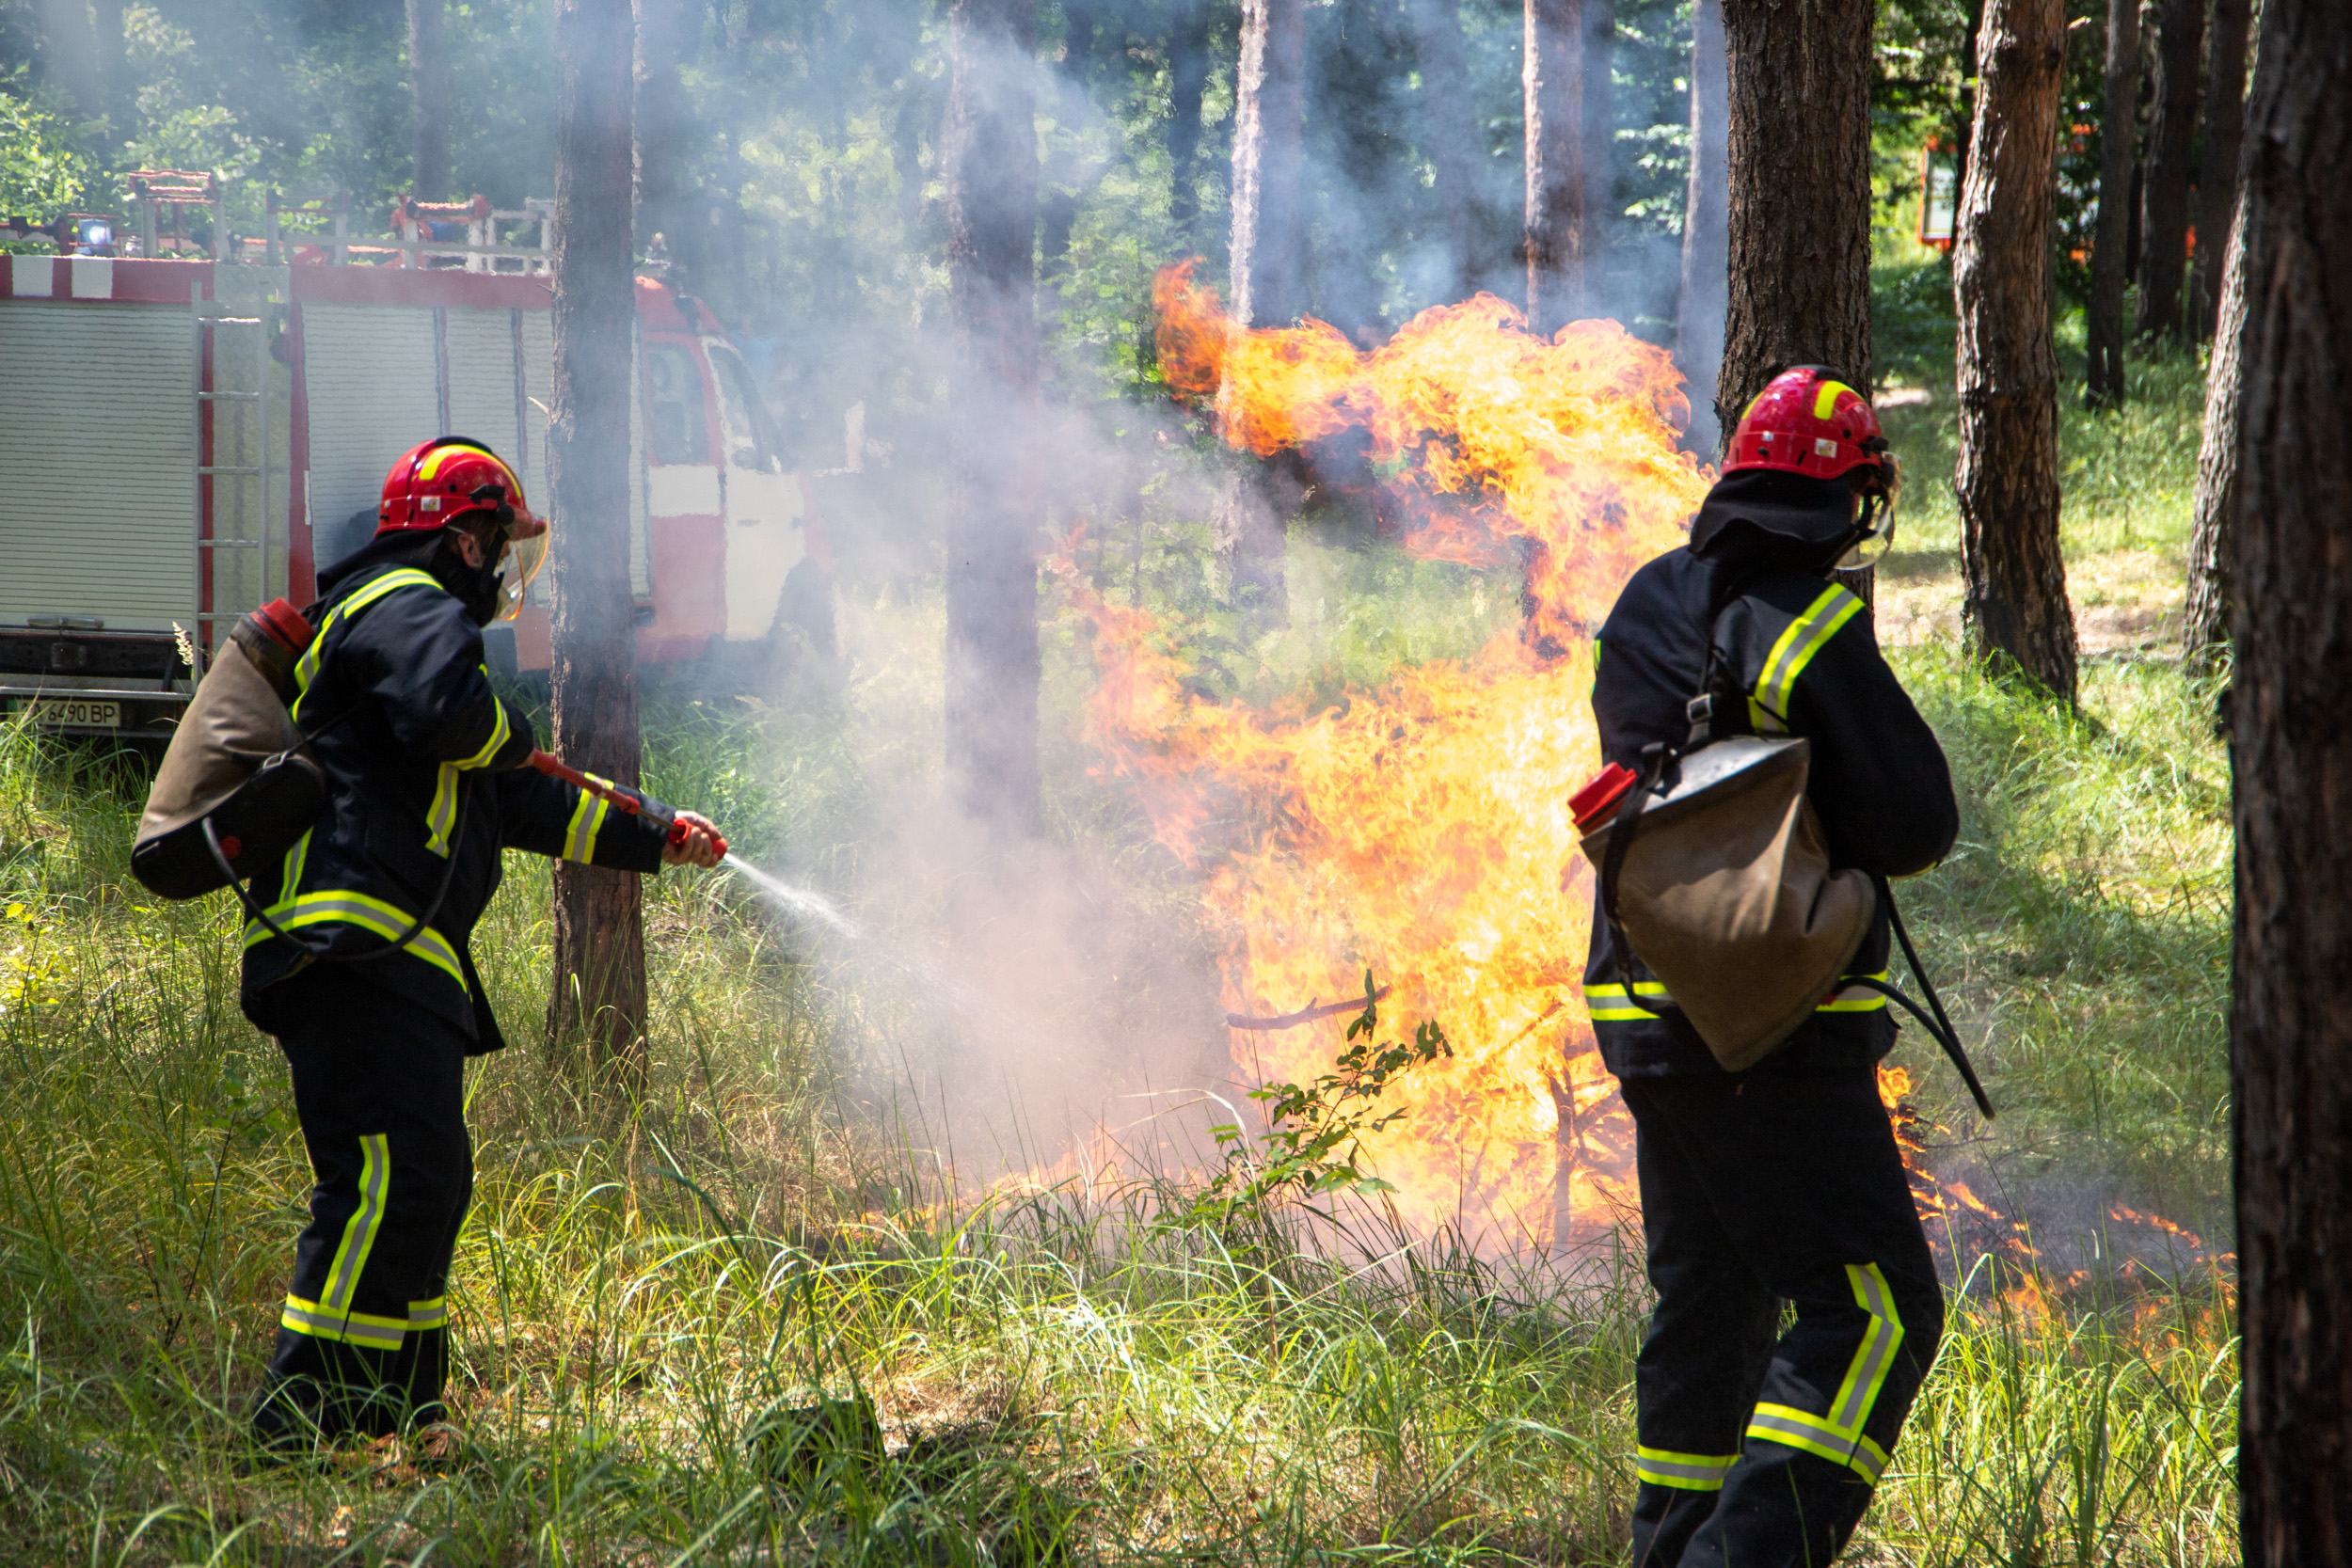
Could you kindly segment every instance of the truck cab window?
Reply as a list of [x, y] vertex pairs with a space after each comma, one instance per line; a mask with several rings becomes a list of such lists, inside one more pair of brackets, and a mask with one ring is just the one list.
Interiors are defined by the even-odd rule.
[[680, 344], [650, 341], [644, 344], [645, 396], [644, 424], [650, 460], [658, 464], [707, 464], [710, 459], [702, 379], [691, 352]]
[[764, 472], [782, 472], [778, 459], [779, 444], [768, 412], [745, 365], [733, 348], [707, 341], [705, 346], [719, 388], [730, 465], [737, 467]]

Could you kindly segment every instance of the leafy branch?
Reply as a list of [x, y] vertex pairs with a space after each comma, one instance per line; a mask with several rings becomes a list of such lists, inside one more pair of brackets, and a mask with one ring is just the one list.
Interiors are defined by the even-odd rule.
[[1406, 1114], [1403, 1106], [1378, 1112], [1376, 1103], [1399, 1075], [1453, 1053], [1440, 1026], [1432, 1021], [1418, 1025], [1412, 1043], [1375, 1044], [1382, 990], [1366, 970], [1363, 1007], [1346, 1030], [1348, 1046], [1329, 1071], [1305, 1086], [1286, 1082], [1269, 1083], [1250, 1091], [1249, 1097], [1266, 1106], [1270, 1129], [1253, 1142], [1237, 1123], [1212, 1128], [1225, 1161], [1222, 1169], [1165, 1224], [1180, 1229], [1210, 1226], [1225, 1230], [1244, 1213], [1262, 1219], [1281, 1200], [1311, 1201], [1340, 1190], [1366, 1196], [1394, 1190], [1393, 1185], [1363, 1170], [1362, 1139]]

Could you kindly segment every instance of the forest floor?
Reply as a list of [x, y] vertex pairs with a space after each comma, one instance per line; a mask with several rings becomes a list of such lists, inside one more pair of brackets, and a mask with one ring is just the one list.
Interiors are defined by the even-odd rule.
[[[526, 1042], [471, 1069], [478, 1188], [454, 1277], [456, 1452], [363, 1445], [301, 1468], [250, 1474], [237, 1446], [310, 1182], [280, 1061], [235, 1009], [236, 930], [227, 902], [159, 906], [127, 876], [141, 782], [132, 768], [0, 725], [0, 1563], [608, 1563], [1452, 1560], [1616, 1562], [1632, 1492], [1630, 1376], [1645, 1307], [1637, 1230], [1532, 1260], [1406, 1249], [1374, 1219], [1312, 1233], [1272, 1211], [1221, 1227], [1166, 1224], [1183, 1177], [1036, 1183], [985, 1196], [947, 1184], [915, 1124], [852, 1059], [900, 1028], [894, 990], [826, 969], [728, 878], [664, 875], [647, 894], [655, 1022], [651, 1094], [627, 1110], [580, 1092]], [[2122, 416], [2065, 415], [2067, 548], [2089, 654], [2078, 710], [1985, 681], [1959, 657], [1948, 464], [1949, 397], [1896, 411], [1891, 431], [1917, 478], [1878, 611], [1894, 660], [1945, 741], [1964, 801], [1962, 846], [1905, 900], [2003, 1116], [1981, 1131], [1932, 1051], [1905, 1037], [1923, 1159], [2025, 1229], [1991, 1256], [1952, 1247], [1952, 1332], [1851, 1560], [1864, 1563], [2218, 1564], [2236, 1561], [2233, 1294], [2226, 1238], [2229, 781], [2209, 685], [2183, 676], [2165, 639], [2180, 600], [2199, 385], [2194, 365], [2143, 365]], [[846, 681], [766, 713], [651, 697], [648, 786], [725, 822], [746, 852], [838, 888], [936, 750], [937, 603], [845, 602]], [[1483, 623], [1383, 551], [1299, 539], [1293, 576], [1372, 607], [1315, 623], [1351, 679], [1393, 659], [1465, 652]], [[1186, 901], [1065, 745], [1048, 748], [1056, 832], [1109, 867], [1149, 928]], [[515, 1037], [535, 1036], [549, 959], [545, 868], [517, 859], [475, 946]], [[1067, 714], [1081, 648], [1058, 623], [1049, 641], [1048, 714]], [[915, 956], [895, 960], [898, 990], [954, 989]]]

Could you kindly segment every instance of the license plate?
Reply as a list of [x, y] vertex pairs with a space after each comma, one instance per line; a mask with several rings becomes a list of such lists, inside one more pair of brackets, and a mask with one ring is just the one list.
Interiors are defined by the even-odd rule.
[[72, 699], [34, 699], [29, 704], [34, 724], [47, 727], [120, 728], [121, 709], [119, 702]]

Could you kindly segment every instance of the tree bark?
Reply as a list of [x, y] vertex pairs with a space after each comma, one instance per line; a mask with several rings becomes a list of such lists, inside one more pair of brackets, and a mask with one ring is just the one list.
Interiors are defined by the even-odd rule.
[[2135, 316], [2135, 334], [2176, 339], [2184, 335], [2183, 296], [2191, 194], [2196, 169], [2191, 149], [2198, 105], [2204, 0], [2161, 0], [2154, 64], [2154, 98], [2147, 145], [2139, 276], [2140, 291]]
[[1548, 336], [1582, 309], [1588, 283], [1585, 159], [1587, 154], [1582, 50], [1584, 40], [1583, 0], [1524, 0], [1522, 67], [1525, 191], [1521, 246], [1527, 270], [1526, 309], [1530, 329]]
[[1443, 266], [1438, 292], [1444, 301], [1466, 300], [1476, 289], [1488, 265], [1490, 218], [1482, 188], [1477, 122], [1456, 0], [1408, 0], [1406, 8], [1422, 85], [1421, 126], [1441, 217]]
[[2207, 341], [2214, 333], [2228, 235], [2233, 233], [2251, 0], [2214, 0], [2209, 44], [2204, 129], [2190, 299], [2191, 327], [2197, 341]]
[[1965, 621], [1975, 657], [1997, 672], [2012, 666], [2071, 703], [2076, 690], [2076, 644], [2060, 546], [2057, 444], [2057, 367], [2051, 327], [2053, 229], [2058, 110], [2067, 41], [2064, 0], [1988, 0], [1981, 37], [1973, 158], [1962, 193], [1955, 245], [1960, 440], [1955, 486], [1961, 515]]
[[[1245, 326], [1288, 326], [1305, 310], [1304, 238], [1299, 204], [1304, 110], [1304, 0], [1243, 0], [1231, 192], [1232, 237], [1230, 259], [1232, 313]], [[1295, 513], [1298, 487], [1283, 483], [1266, 467], [1248, 464], [1230, 474], [1212, 518], [1215, 545], [1229, 581], [1232, 602], [1263, 622], [1279, 624], [1288, 613], [1284, 562], [1287, 519]]]
[[450, 132], [451, 90], [445, 0], [406, 0], [409, 77], [412, 106], [412, 163], [411, 194], [422, 201], [448, 201], [452, 177]]
[[1616, 24], [1614, 0], [1581, 0], [1580, 22], [1580, 112], [1582, 144], [1578, 166], [1582, 191], [1578, 204], [1583, 230], [1580, 248], [1584, 263], [1584, 295], [1580, 314], [1599, 314], [1606, 287], [1605, 261], [1614, 213], [1614, 129], [1613, 63]]
[[1246, 325], [1290, 325], [1306, 306], [1300, 196], [1304, 101], [1304, 0], [1244, 0], [1233, 137], [1230, 266], [1232, 314]]
[[2185, 665], [2198, 673], [2211, 673], [2226, 651], [2231, 610], [2230, 601], [2239, 501], [2238, 467], [2241, 423], [2241, 351], [2247, 307], [2243, 249], [2242, 212], [2233, 217], [2225, 255], [2218, 316], [2207, 373], [2182, 647]]
[[2124, 399], [2124, 293], [2130, 267], [2137, 98], [2140, 81], [2137, 0], [2108, 0], [2099, 202], [2094, 232], [2090, 297], [2087, 308], [2088, 357], [2085, 404], [2094, 408], [2121, 406]]
[[2232, 1051], [2243, 1373], [2239, 1471], [2242, 1560], [2251, 1568], [2320, 1568], [2352, 1561], [2352, 728], [2334, 721], [2352, 651], [2352, 206], [2342, 195], [2352, 149], [2352, 17], [2339, 0], [2264, 0], [2241, 175], [2246, 314], [2243, 341], [2233, 717], [2236, 877]]
[[639, 254], [648, 253], [657, 231], [691, 285], [701, 282], [701, 236], [688, 219], [687, 132], [688, 109], [680, 71], [698, 25], [702, 8], [693, 0], [634, 0], [635, 21], [633, 149], [634, 244]]
[[[551, 554], [553, 747], [571, 764], [633, 787], [640, 772], [628, 543], [629, 377], [632, 373], [633, 308], [629, 233], [630, 145], [630, 15], [628, 0], [558, 0], [554, 18], [557, 152], [552, 314], [554, 358], [548, 449], [555, 546]], [[640, 1094], [646, 1077], [646, 993], [640, 879], [628, 873], [559, 862], [554, 872], [554, 985], [548, 1022], [550, 1052], [564, 1052], [584, 1030], [594, 1079]]]
[[1691, 164], [1683, 230], [1675, 357], [1687, 378], [1692, 418], [1684, 444], [1704, 460], [1714, 460], [1720, 451], [1721, 434], [1713, 405], [1723, 354], [1726, 288], [1727, 128], [1726, 116], [1728, 86], [1722, 0], [1694, 0], [1691, 102]]
[[1197, 248], [1195, 230], [1199, 211], [1197, 157], [1201, 135], [1202, 103], [1211, 61], [1208, 14], [1205, 0], [1177, 0], [1169, 34], [1170, 113], [1167, 140], [1172, 178], [1170, 214], [1180, 249]]
[[952, 0], [949, 12], [950, 87], [944, 141], [952, 335], [949, 510], [947, 521], [946, 743], [949, 785], [968, 816], [994, 838], [1033, 838], [1041, 829], [1038, 748], [1039, 652], [1036, 551], [1042, 509], [1036, 442], [1040, 401], [1035, 261], [1039, 177], [1034, 116], [1035, 0]]
[[1871, 186], [1869, 178], [1871, 49], [1875, 4], [1847, 0], [1724, 0], [1728, 74], [1727, 300], [1724, 356], [1714, 404], [1720, 427], [1727, 432], [1774, 372], [1803, 363], [1827, 366], [1857, 387], [1867, 387], [1871, 359], [1869, 274]]

